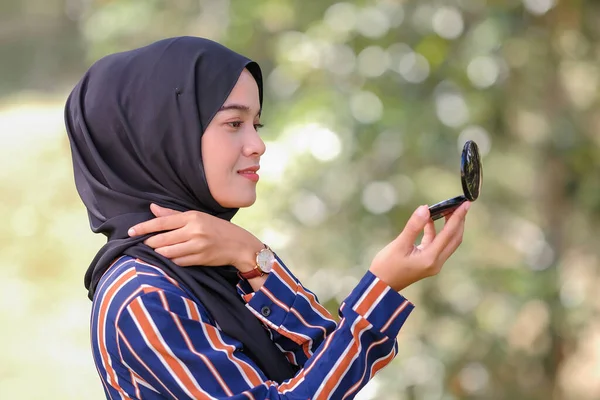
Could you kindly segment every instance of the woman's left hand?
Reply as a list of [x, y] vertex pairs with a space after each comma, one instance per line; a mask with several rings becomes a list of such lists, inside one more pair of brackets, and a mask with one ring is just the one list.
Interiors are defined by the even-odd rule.
[[153, 204], [149, 207], [156, 218], [133, 226], [129, 231], [129, 236], [138, 236], [156, 232], [162, 232], [147, 239], [143, 242], [160, 254], [181, 266], [190, 266], [194, 265], [213, 266], [232, 265], [242, 272], [250, 270], [254, 267], [253, 263], [256, 252], [263, 248], [263, 243], [246, 230], [230, 222], [208, 214], [197, 211], [182, 212], [162, 207]]

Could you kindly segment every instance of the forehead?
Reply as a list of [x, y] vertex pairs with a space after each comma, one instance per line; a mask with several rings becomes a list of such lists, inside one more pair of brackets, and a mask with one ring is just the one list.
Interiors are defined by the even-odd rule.
[[259, 89], [256, 81], [250, 72], [246, 69], [244, 69], [234, 87], [223, 105], [225, 106], [232, 102], [239, 103], [252, 109], [253, 110], [259, 110], [260, 108]]

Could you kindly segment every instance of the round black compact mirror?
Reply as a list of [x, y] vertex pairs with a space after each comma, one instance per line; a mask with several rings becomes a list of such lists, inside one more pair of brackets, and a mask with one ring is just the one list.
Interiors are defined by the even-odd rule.
[[463, 195], [458, 196], [438, 203], [429, 207], [431, 219], [436, 220], [450, 214], [465, 201], [475, 201], [479, 196], [483, 178], [483, 174], [481, 160], [477, 144], [474, 141], [470, 140], [464, 144], [461, 156], [461, 179], [463, 191]]

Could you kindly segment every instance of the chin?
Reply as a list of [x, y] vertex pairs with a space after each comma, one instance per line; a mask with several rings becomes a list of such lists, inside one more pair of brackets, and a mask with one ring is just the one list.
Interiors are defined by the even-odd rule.
[[228, 208], [246, 208], [252, 206], [256, 201], [256, 193], [251, 194], [233, 196], [227, 199], [223, 199], [222, 201], [218, 201], [221, 206]]

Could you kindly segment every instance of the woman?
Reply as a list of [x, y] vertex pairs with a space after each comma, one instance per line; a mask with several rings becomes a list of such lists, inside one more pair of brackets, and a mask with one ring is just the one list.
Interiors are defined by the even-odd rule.
[[[468, 203], [454, 213], [437, 236], [426, 206], [419, 206], [400, 235], [376, 256], [368, 271], [342, 305], [338, 324], [272, 251], [251, 234], [229, 222], [237, 210], [255, 203], [260, 158], [266, 148], [258, 133], [262, 103], [262, 79], [259, 65], [219, 44], [200, 38], [183, 37], [164, 40], [132, 51], [111, 55], [94, 64], [74, 89], [66, 103], [65, 118], [72, 151], [76, 187], [88, 211], [92, 231], [106, 235], [108, 240], [98, 253], [86, 273], [85, 283], [92, 301], [91, 334], [93, 355], [107, 398], [174, 398], [301, 399], [353, 398], [368, 381], [396, 355], [396, 335], [414, 306], [397, 292], [426, 276], [435, 275], [461, 242]], [[424, 235], [419, 247], [413, 244], [422, 230]]]

